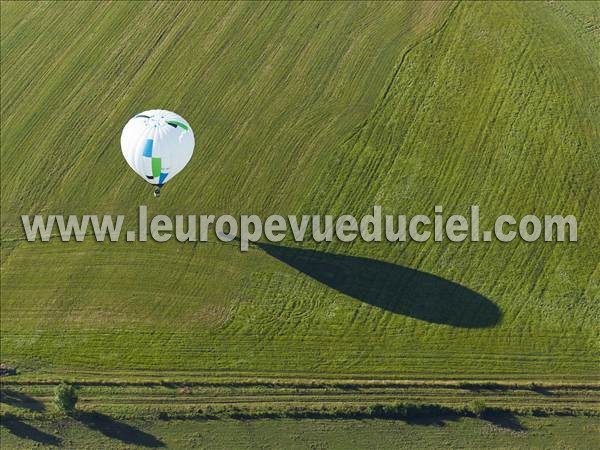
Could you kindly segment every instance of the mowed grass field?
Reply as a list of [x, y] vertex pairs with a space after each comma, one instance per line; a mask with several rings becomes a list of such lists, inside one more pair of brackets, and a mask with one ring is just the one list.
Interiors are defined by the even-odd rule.
[[[245, 391], [189, 392], [137, 392], [134, 383], [222, 383], [261, 379], [292, 380], [291, 392], [274, 391], [257, 403], [275, 403], [271, 395], [293, 402], [336, 403], [339, 392], [306, 392], [296, 386], [307, 380], [420, 380], [426, 383], [463, 380], [527, 383], [561, 383], [557, 398], [529, 390], [520, 406], [597, 411], [600, 302], [600, 6], [595, 2], [391, 3], [93, 3], [1, 3], [1, 228], [1, 360], [21, 370], [11, 383], [32, 383], [19, 388], [45, 404], [52, 393], [46, 384], [67, 378], [95, 386], [81, 392], [83, 408], [135, 414], [137, 404], [169, 403], [161, 396], [177, 396], [180, 405], [204, 403], [212, 395], [240, 405]], [[466, 214], [471, 204], [481, 205], [482, 229], [490, 228], [497, 214], [572, 214], [577, 216], [579, 243], [511, 242], [344, 243], [259, 245], [242, 254], [235, 243], [166, 243], [26, 242], [20, 222], [20, 214], [128, 214], [128, 227], [135, 227], [138, 204], [148, 204], [150, 214], [366, 214], [377, 203], [389, 214], [433, 214], [433, 205], [443, 205], [446, 214]], [[175, 110], [191, 123], [197, 140], [193, 161], [154, 200], [150, 187], [129, 169], [120, 152], [121, 128], [133, 114], [152, 108]], [[402, 399], [449, 404], [471, 398], [456, 385], [454, 391], [368, 391], [349, 401], [357, 404]], [[103, 392], [105, 382], [129, 383], [127, 391]], [[510, 400], [486, 398], [489, 405], [509, 405]]]
[[[215, 422], [191, 421], [152, 422], [138, 421], [65, 420], [58, 424], [45, 422], [10, 421], [10, 431], [0, 428], [0, 435], [5, 443], [11, 447], [23, 447], [32, 441], [22, 436], [33, 435], [38, 442], [59, 445], [65, 448], [85, 449], [110, 448], [146, 448], [150, 447], [232, 449], [277, 448], [295, 449], [318, 448], [337, 449], [360, 448], [476, 448], [480, 449], [497, 448], [523, 449], [559, 447], [565, 449], [591, 449], [596, 443], [594, 435], [598, 430], [597, 424], [586, 418], [532, 418], [524, 420], [519, 431], [507, 429], [503, 425], [475, 419], [447, 420], [442, 427], [426, 423], [418, 424], [381, 420], [362, 421], [352, 420], [342, 422], [330, 420], [282, 421], [262, 420], [250, 422], [228, 421]], [[119, 435], [123, 440], [114, 439]]]

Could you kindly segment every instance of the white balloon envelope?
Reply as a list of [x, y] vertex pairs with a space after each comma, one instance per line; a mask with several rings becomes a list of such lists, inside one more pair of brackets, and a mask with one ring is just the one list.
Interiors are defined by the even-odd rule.
[[132, 169], [149, 183], [156, 186], [155, 195], [159, 195], [161, 186], [171, 179], [185, 167], [192, 157], [195, 142], [193, 132], [188, 122], [176, 113], [164, 110], [149, 110], [138, 114], [129, 120], [122, 131], [121, 140], [122, 153], [127, 162]]

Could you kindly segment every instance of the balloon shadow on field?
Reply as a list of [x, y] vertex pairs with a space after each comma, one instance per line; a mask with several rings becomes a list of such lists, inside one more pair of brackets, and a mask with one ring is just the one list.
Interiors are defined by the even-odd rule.
[[61, 442], [59, 438], [53, 435], [40, 430], [37, 428], [24, 422], [17, 417], [9, 413], [3, 415], [2, 420], [2, 427], [6, 428], [10, 433], [20, 438], [34, 441], [40, 444], [52, 446], [58, 446]]
[[484, 296], [458, 284], [431, 274], [390, 263], [373, 259], [262, 243], [255, 243], [258, 247], [273, 257], [329, 287], [339, 292], [371, 305], [388, 311], [432, 323], [465, 328], [483, 328], [492, 327], [500, 322], [502, 314], [499, 308]]
[[74, 418], [92, 430], [98, 431], [108, 438], [116, 439], [127, 445], [135, 445], [145, 447], [154, 448], [165, 447], [165, 443], [154, 436], [126, 423], [114, 419], [107, 415], [96, 412], [78, 412]]

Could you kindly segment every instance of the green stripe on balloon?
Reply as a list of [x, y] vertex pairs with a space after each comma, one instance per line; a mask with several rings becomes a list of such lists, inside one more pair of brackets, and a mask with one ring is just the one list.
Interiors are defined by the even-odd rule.
[[187, 131], [188, 130], [188, 126], [183, 123], [179, 121], [173, 120], [169, 121], [167, 121], [168, 124], [175, 127], [179, 126], [180, 127]]
[[157, 158], [153, 157], [152, 160], [152, 175], [155, 177], [159, 177], [161, 172], [161, 158]]

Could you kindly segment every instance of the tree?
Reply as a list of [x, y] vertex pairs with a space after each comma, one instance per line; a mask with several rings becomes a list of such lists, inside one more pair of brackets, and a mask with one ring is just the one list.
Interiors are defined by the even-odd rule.
[[78, 398], [77, 389], [72, 385], [64, 382], [59, 384], [55, 389], [54, 403], [58, 410], [68, 414], [73, 412], [75, 408]]
[[472, 401], [471, 400], [470, 408], [471, 412], [477, 417], [481, 417], [486, 413], [487, 409], [487, 408], [484, 402], [480, 399], [476, 399]]

